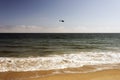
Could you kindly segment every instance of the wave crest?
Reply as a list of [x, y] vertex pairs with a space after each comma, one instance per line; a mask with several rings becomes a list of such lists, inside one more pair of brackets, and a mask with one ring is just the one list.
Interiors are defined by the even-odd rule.
[[120, 53], [110, 52], [82, 52], [78, 53], [70, 54], [57, 55], [53, 55], [46, 57], [36, 57], [22, 58], [6, 57], [0, 57], [0, 72], [11, 71], [27, 71], [44, 70], [58, 69], [71, 68], [75, 68], [82, 67], [86, 65], [96, 65], [113, 64], [119, 64], [120, 62]]

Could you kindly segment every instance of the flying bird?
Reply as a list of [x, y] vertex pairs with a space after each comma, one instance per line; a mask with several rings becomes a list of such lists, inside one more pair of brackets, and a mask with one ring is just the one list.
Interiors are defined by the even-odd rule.
[[64, 20], [59, 20], [59, 22], [64, 22]]

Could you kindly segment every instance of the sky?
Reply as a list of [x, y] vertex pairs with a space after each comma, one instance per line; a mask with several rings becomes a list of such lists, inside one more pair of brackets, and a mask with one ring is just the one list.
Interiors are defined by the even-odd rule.
[[[120, 31], [120, 0], [0, 0], [0, 33], [119, 33]], [[66, 22], [59, 22], [60, 19], [62, 19]]]

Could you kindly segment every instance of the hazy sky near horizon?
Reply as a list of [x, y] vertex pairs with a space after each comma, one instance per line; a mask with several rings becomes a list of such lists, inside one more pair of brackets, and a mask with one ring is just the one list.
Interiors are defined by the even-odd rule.
[[[120, 32], [120, 0], [0, 0], [0, 32], [38, 32], [42, 33], [47, 32], [65, 32], [82, 33], [93, 32], [91, 33], [98, 32], [116, 32], [114, 33]], [[59, 23], [59, 19], [64, 19], [65, 21], [64, 23], [60, 22]]]

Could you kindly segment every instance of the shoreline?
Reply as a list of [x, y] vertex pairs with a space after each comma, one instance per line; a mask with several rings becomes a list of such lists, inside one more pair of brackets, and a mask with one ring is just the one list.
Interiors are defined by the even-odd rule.
[[[53, 70], [45, 71], [37, 71], [21, 72], [0, 72], [0, 80], [120, 80], [120, 69], [108, 69], [110, 70], [105, 70], [93, 72], [83, 73], [68, 73], [58, 74], [54, 74], [45, 76], [43, 75], [50, 74], [54, 71]], [[44, 76], [41, 76], [42, 75]]]

